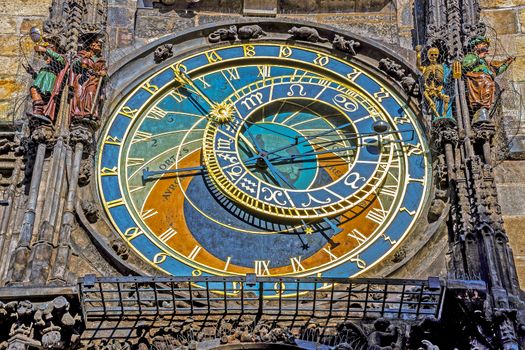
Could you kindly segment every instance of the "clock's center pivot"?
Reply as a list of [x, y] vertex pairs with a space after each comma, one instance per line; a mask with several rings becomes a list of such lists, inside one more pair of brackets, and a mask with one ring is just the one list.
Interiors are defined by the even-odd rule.
[[258, 159], [257, 157], [256, 164], [257, 168], [261, 169], [262, 170], [266, 169], [268, 166], [264, 158], [267, 157], [268, 153], [263, 151], [258, 154]]

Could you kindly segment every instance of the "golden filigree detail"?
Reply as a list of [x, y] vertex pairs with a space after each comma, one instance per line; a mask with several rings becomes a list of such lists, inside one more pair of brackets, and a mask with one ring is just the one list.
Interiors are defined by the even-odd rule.
[[233, 105], [227, 103], [227, 102], [223, 101], [223, 102], [215, 104], [212, 108], [210, 112], [210, 118], [217, 123], [222, 124], [230, 122], [233, 120], [233, 116], [234, 112]]

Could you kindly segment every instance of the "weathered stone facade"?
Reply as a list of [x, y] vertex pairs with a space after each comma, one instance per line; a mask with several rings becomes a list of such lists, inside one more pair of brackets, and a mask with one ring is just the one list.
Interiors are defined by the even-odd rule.
[[33, 44], [28, 36], [30, 28], [34, 26], [41, 27], [45, 19], [49, 18], [49, 8], [51, 4], [51, 0], [45, 0], [29, 1], [22, 0], [18, 1], [8, 1], [2, 4], [0, 8], [0, 121], [5, 122], [12, 121], [16, 115], [23, 111], [26, 97], [26, 90], [29, 77], [22, 65], [27, 64], [27, 60], [32, 61], [33, 54], [32, 49]]
[[[208, 281], [197, 276], [171, 279], [126, 276], [142, 274], [158, 276], [158, 270], [147, 264], [119, 238], [100, 211], [92, 178], [97, 130], [133, 75], [172, 57], [173, 43], [195, 40], [210, 44], [210, 30], [226, 30], [213, 24], [226, 20], [237, 24], [229, 40], [252, 40], [258, 37], [240, 38], [237, 28], [258, 18], [243, 16], [243, 1], [201, 0], [197, 10], [186, 0], [160, 1], [104, 0], [82, 1], [55, 0], [50, 3], [12, 1], [0, 10], [0, 120], [18, 119], [17, 127], [9, 127], [0, 146], [3, 167], [0, 185], [8, 206], [0, 208], [0, 320], [0, 349], [39, 347], [60, 348], [76, 346], [81, 339], [86, 347], [101, 349], [191, 347], [211, 339], [210, 347], [222, 344], [273, 342], [289, 345], [305, 337], [315, 343], [337, 345], [339, 349], [367, 348], [374, 349], [434, 349], [450, 340], [460, 349], [498, 348], [517, 349], [524, 346], [525, 331], [523, 309], [505, 229], [508, 233], [523, 287], [525, 280], [525, 240], [520, 235], [525, 221], [525, 165], [516, 160], [501, 162], [501, 157], [521, 158], [519, 123], [522, 117], [521, 92], [525, 90], [524, 2], [516, 1], [480, 2], [497, 57], [518, 56], [509, 74], [499, 81], [505, 90], [499, 112], [507, 137], [518, 131], [509, 153], [501, 152], [505, 138], [492, 137], [497, 126], [471, 127], [462, 79], [455, 76], [457, 124], [433, 125], [428, 110], [421, 109], [435, 155], [433, 200], [424, 208], [428, 215], [398, 250], [368, 271], [367, 277], [403, 278], [399, 284], [383, 279], [350, 282], [326, 284], [326, 290], [305, 292], [305, 302], [293, 298], [286, 299], [291, 308], [316, 308], [316, 297], [324, 299], [325, 323], [308, 316], [282, 322], [261, 318], [264, 307], [281, 307], [281, 295], [268, 302], [250, 292], [224, 289], [223, 298], [209, 299]], [[338, 28], [379, 42], [368, 45], [367, 63], [398, 88], [411, 104], [419, 104], [423, 85], [415, 79], [414, 60], [414, 44], [431, 43], [435, 35], [450, 47], [446, 61], [460, 60], [464, 53], [461, 24], [477, 25], [477, 1], [361, 1], [304, 1], [276, 0], [275, 23], [265, 22], [267, 32], [274, 30], [274, 40], [306, 39], [290, 33], [289, 23], [307, 20], [306, 34], [316, 33], [315, 42], [321, 39], [315, 27], [332, 37], [327, 46], [356, 57], [355, 42], [336, 34]], [[26, 35], [32, 25], [41, 26], [51, 5], [55, 10], [51, 23], [62, 30], [51, 34], [64, 40], [61, 52], [70, 63], [82, 56], [82, 64], [95, 64], [88, 60], [99, 52], [89, 51], [90, 42], [81, 36], [100, 38], [109, 73], [107, 80], [105, 63], [84, 73], [94, 81], [96, 95], [84, 119], [72, 113], [76, 86], [60, 86], [57, 121], [53, 126], [32, 114], [27, 123], [29, 77], [21, 66], [27, 57], [33, 63], [33, 44]], [[209, 316], [213, 309], [226, 312], [231, 305], [242, 310], [233, 317]], [[234, 282], [246, 287], [265, 283], [251, 274]], [[334, 322], [339, 317], [345, 319], [351, 313], [363, 322]], [[436, 321], [442, 300], [447, 300], [441, 324]], [[438, 7], [437, 14], [424, 13], [430, 3]], [[192, 289], [196, 280], [206, 284], [205, 290]], [[395, 314], [392, 321], [383, 319], [385, 309]], [[258, 315], [254, 318], [243, 315], [245, 307]], [[442, 19], [448, 20], [442, 28], [431, 26]], [[202, 25], [211, 25], [200, 33], [192, 29]], [[203, 311], [204, 317], [192, 317], [195, 310]], [[385, 53], [381, 58], [369, 53], [374, 51]], [[472, 13], [461, 14], [460, 7]], [[86, 302], [86, 295], [95, 296]]]

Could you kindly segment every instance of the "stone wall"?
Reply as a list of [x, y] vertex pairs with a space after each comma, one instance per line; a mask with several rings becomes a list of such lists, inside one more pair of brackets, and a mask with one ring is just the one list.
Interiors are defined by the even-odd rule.
[[[497, 59], [502, 59], [509, 55], [515, 56], [516, 60], [509, 70], [499, 78], [500, 86], [506, 90], [502, 96], [502, 117], [505, 122], [506, 131], [511, 140], [510, 149], [510, 158], [524, 159], [525, 151], [525, 129], [523, 124], [525, 120], [524, 109], [525, 97], [525, 0], [481, 0], [480, 4], [482, 8], [481, 18], [487, 25], [487, 34], [492, 40], [492, 51]], [[525, 237], [523, 228], [525, 224], [525, 161], [519, 160], [508, 160], [496, 166], [496, 178], [499, 197], [506, 228], [514, 254], [521, 287], [525, 289]]]
[[522, 114], [525, 102], [523, 96], [525, 92], [525, 0], [481, 0], [480, 4], [482, 9], [481, 18], [487, 26], [487, 36], [492, 39], [491, 49], [495, 59], [503, 59], [509, 56], [515, 56], [516, 60], [506, 73], [499, 80], [500, 85], [505, 91], [502, 96], [503, 117], [507, 135], [511, 140], [510, 149], [512, 158], [525, 159], [525, 130], [522, 126], [525, 118]]
[[31, 79], [22, 66], [21, 63], [33, 57], [32, 50], [32, 43], [28, 36], [23, 36], [29, 33], [30, 27], [35, 26], [42, 28], [42, 23], [49, 15], [49, 7], [52, 0], [11, 0], [7, 1], [2, 1], [0, 8], [0, 122], [8, 122], [13, 120], [14, 116], [20, 117], [23, 113], [27, 96], [26, 91], [28, 81]]
[[[195, 11], [186, 11], [186, 1], [173, 1], [174, 5], [166, 6], [154, 1], [109, 0], [108, 15], [108, 30], [111, 53], [110, 58], [111, 62], [115, 62], [129, 54], [135, 49], [162, 36], [184, 30], [192, 27], [209, 23], [228, 21], [241, 21], [247, 17], [242, 16], [242, 0], [202, 0]], [[284, 0], [278, 9], [276, 18], [316, 22], [329, 25], [380, 41], [406, 57], [410, 55], [408, 49], [412, 44], [412, 0], [364, 0], [348, 1], [330, 0], [312, 1]]]

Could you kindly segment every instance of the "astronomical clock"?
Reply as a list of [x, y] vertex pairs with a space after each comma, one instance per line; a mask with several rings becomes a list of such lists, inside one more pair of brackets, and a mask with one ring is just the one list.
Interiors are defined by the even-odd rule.
[[[127, 71], [120, 95], [106, 112], [105, 125], [100, 133], [96, 162], [97, 191], [109, 226], [133, 252], [158, 272], [178, 276], [235, 276], [253, 274], [263, 277], [351, 277], [363, 273], [393, 253], [426, 217], [422, 215], [429, 196], [431, 166], [428, 145], [419, 115], [399, 83], [377, 70], [377, 57], [388, 52], [373, 48], [362, 39], [357, 53], [332, 43], [334, 32], [305, 27], [272, 32], [268, 25], [258, 35], [246, 38], [221, 36], [228, 31], [210, 27], [189, 38], [167, 37], [168, 55], [159, 62], [148, 61]], [[348, 45], [348, 37], [334, 35]]]

